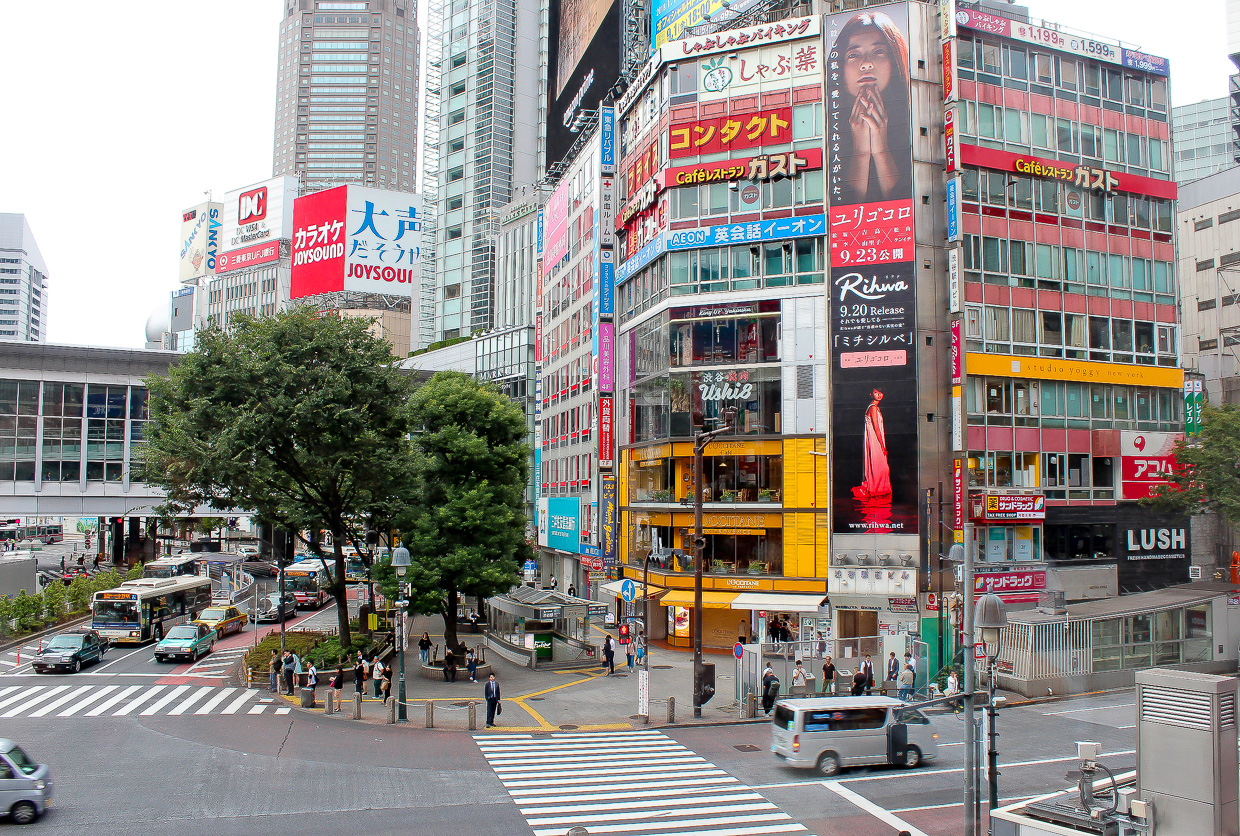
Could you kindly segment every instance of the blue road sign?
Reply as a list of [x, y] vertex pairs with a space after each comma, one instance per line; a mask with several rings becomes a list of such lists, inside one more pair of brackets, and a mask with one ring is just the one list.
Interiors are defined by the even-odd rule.
[[625, 579], [621, 586], [621, 596], [624, 601], [630, 603], [634, 601], [636, 596], [636, 586], [632, 579]]

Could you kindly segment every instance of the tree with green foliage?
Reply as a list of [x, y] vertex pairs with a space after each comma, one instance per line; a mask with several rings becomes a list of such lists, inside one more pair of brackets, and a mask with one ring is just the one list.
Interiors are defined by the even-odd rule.
[[1240, 523], [1240, 406], [1225, 405], [1204, 407], [1200, 434], [1178, 442], [1174, 454], [1179, 467], [1166, 476], [1166, 483], [1155, 488], [1151, 497], [1142, 502], [1163, 511], [1190, 514], [1216, 511], [1233, 524]]
[[70, 613], [82, 613], [90, 609], [92, 592], [89, 579], [85, 576], [79, 575], [68, 585], [67, 594]]
[[[524, 505], [529, 453], [526, 420], [521, 409], [492, 386], [458, 372], [440, 372], [414, 392], [409, 408], [415, 451], [415, 472], [408, 512], [398, 519], [403, 545], [410, 550], [412, 564], [405, 578], [412, 589], [410, 610], [414, 613], [443, 615], [445, 622], [445, 645], [459, 650], [456, 634], [459, 595], [487, 597], [508, 591], [519, 582], [519, 571], [529, 553], [525, 538], [527, 522]], [[395, 577], [384, 572], [389, 597], [395, 594]]]
[[6, 637], [11, 634], [13, 629], [12, 624], [14, 613], [12, 601], [6, 596], [0, 596], [0, 637]]
[[21, 589], [12, 601], [13, 618], [18, 630], [27, 632], [35, 630], [43, 626], [42, 611], [43, 610], [41, 596], [29, 594], [25, 589]]
[[125, 581], [134, 580], [142, 577], [144, 565], [141, 563], [137, 563], [129, 569], [125, 575]]
[[55, 580], [46, 586], [42, 592], [43, 617], [45, 621], [54, 623], [64, 618], [67, 613], [67, 602], [65, 584], [60, 580]]
[[[150, 421], [142, 457], [143, 479], [164, 489], [168, 498], [160, 514], [186, 514], [203, 505], [227, 513], [246, 512], [293, 532], [328, 566], [342, 643], [351, 640], [346, 601], [344, 545], [351, 544], [364, 553], [364, 531], [376, 520], [394, 520], [411, 480], [411, 447], [407, 437], [409, 380], [392, 356], [390, 344], [368, 333], [369, 320], [320, 314], [304, 306], [260, 319], [236, 315], [228, 332], [213, 327], [198, 334], [195, 349], [171, 368], [167, 377], [150, 378]], [[320, 542], [319, 531], [332, 533], [330, 553]]]

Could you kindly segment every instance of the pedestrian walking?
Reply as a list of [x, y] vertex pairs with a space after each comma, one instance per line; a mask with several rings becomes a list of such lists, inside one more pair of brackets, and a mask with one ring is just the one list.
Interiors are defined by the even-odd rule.
[[886, 679], [892, 681], [896, 681], [902, 671], [899, 663], [894, 652], [890, 652], [887, 664]]
[[911, 665], [908, 665], [899, 673], [897, 682], [898, 690], [898, 698], [903, 701], [909, 701], [912, 697], [914, 678], [914, 674]]
[[318, 674], [317, 669], [313, 663], [311, 662], [308, 667], [307, 676], [307, 686], [314, 692], [317, 686], [317, 678]]
[[773, 670], [772, 666], [768, 663], [763, 671], [762, 682], [762, 704], [765, 715], [769, 715], [779, 691], [779, 681]]
[[794, 671], [792, 682], [794, 690], [799, 687], [802, 689], [802, 694], [806, 690], [808, 685], [806, 672], [803, 666], [802, 660], [797, 659]]
[[[961, 692], [959, 679], [956, 673], [953, 669], [949, 669], [946, 683], [945, 696], [955, 696]], [[960, 701], [953, 701], [948, 703], [957, 713], [960, 709]]]
[[60, 564], [62, 573], [66, 570], [66, 556], [62, 554], [60, 560]]
[[625, 645], [626, 655], [626, 662], [629, 672], [632, 673], [634, 669], [634, 648], [631, 641]]
[[615, 650], [614, 641], [609, 633], [605, 638], [603, 648], [604, 662], [607, 669], [607, 675], [614, 674], [614, 660]]
[[643, 630], [639, 630], [637, 639], [636, 656], [637, 662], [641, 663], [645, 659], [647, 651], [647, 644], [645, 635]]
[[866, 677], [865, 688], [865, 696], [871, 695], [871, 690], [875, 684], [873, 663], [869, 654], [866, 654], [859, 670], [864, 673]]
[[276, 651], [273, 648], [269, 662], [269, 677], [270, 689], [273, 694], [277, 694], [280, 674], [282, 665]]
[[554, 591], [558, 589], [558, 581], [554, 574], [550, 578], [549, 588]]
[[496, 716], [503, 712], [500, 705], [501, 695], [501, 690], [493, 672], [488, 679], [484, 686], [484, 698], [486, 702], [486, 727], [490, 728], [496, 726]]
[[773, 645], [773, 650], [778, 650], [779, 642], [779, 625], [776, 618], [773, 616], [767, 624], [767, 633], [769, 642]]
[[359, 651], [357, 662], [356, 660], [353, 671], [354, 683], [357, 695], [364, 695], [364, 685], [366, 677], [366, 665]]
[[423, 637], [419, 640], [418, 645], [420, 654], [421, 662], [424, 666], [429, 664], [429, 657], [430, 651], [433, 645], [428, 632], [424, 632]]
[[96, 572], [99, 567], [99, 556], [97, 553], [93, 558], [93, 568]]
[[378, 655], [376, 654], [371, 665], [371, 675], [374, 685], [374, 697], [379, 699], [380, 695], [382, 674], [383, 672], [383, 664]]
[[827, 648], [826, 641], [820, 630], [816, 634], [816, 658], [821, 659], [826, 658], [826, 650]]
[[469, 682], [476, 682], [477, 658], [475, 649], [466, 647], [466, 666], [469, 673]]
[[292, 652], [293, 668], [293, 686], [290, 690], [290, 695], [294, 695], [296, 687], [300, 684], [303, 671], [303, 660], [294, 652]]
[[822, 667], [822, 693], [834, 693], [834, 682], [836, 674], [836, 669], [831, 656], [827, 656], [825, 662]]

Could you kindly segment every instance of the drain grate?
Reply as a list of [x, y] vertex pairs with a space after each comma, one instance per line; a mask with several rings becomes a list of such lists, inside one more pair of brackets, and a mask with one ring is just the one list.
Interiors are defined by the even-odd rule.
[[469, 703], [468, 701], [457, 701], [450, 704], [455, 707], [468, 707]]
[[558, 726], [559, 730], [567, 731], [578, 730], [580, 726], [572, 724], [563, 724]]
[[673, 669], [673, 666], [667, 665], [652, 665], [650, 669], [657, 670], [669, 670]]
[[737, 744], [732, 747], [741, 752], [756, 752], [761, 751], [760, 747], [752, 744]]

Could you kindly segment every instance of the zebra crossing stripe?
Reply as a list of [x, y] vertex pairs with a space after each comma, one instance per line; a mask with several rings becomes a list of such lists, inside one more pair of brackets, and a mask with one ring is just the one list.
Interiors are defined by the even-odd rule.
[[75, 690], [70, 691], [28, 715], [30, 717], [42, 717], [55, 710], [74, 699], [80, 697], [90, 690], [92, 686], [87, 685], [79, 687]]
[[15, 707], [11, 708], [3, 714], [0, 714], [0, 717], [9, 718], [29, 709], [43, 702], [68, 689], [68, 685], [53, 687], [46, 691], [33, 697], [24, 703], [18, 703]]
[[211, 713], [220, 703], [237, 689], [229, 687], [222, 689], [195, 712], [196, 715], [203, 715]]
[[25, 690], [10, 696], [0, 701], [0, 709], [4, 708], [8, 705], [16, 702], [23, 698], [43, 689], [45, 686], [34, 686], [34, 689]]
[[149, 716], [153, 715], [184, 693], [189, 690], [191, 686], [185, 685], [178, 686], [142, 711], [139, 716]]
[[57, 715], [59, 717], [68, 717], [80, 711], [120, 687], [116, 685], [105, 686]]
[[140, 694], [122, 709], [114, 713], [112, 716], [125, 716], [152, 697], [164, 690], [167, 686], [158, 685], [147, 691]]
[[214, 690], [213, 686], [202, 686], [172, 710], [167, 713], [171, 716], [178, 716], [183, 714], [197, 702]]
[[99, 716], [117, 704], [131, 695], [143, 686], [135, 685], [126, 687], [103, 703], [87, 712], [85, 716]]
[[232, 702], [222, 713], [226, 715], [235, 714], [247, 700], [254, 696], [259, 692], [255, 689], [247, 689]]

